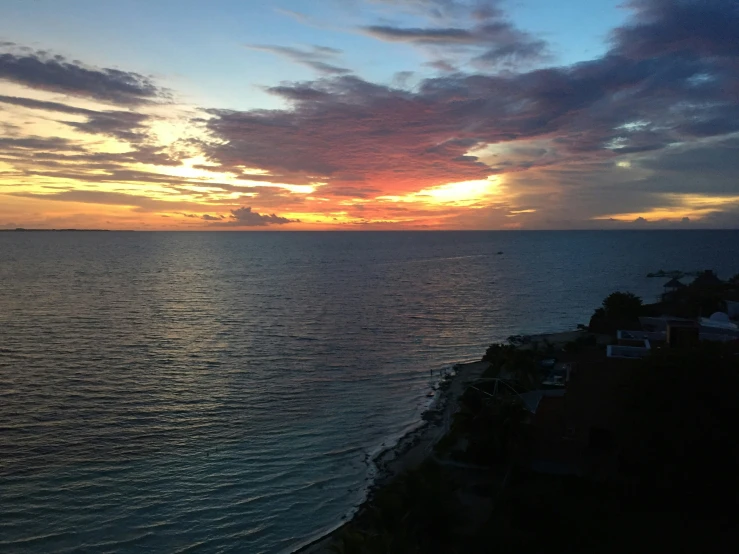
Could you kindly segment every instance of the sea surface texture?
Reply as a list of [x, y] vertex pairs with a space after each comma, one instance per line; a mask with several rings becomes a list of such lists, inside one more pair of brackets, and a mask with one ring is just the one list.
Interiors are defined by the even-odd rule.
[[0, 233], [0, 552], [61, 552], [284, 552], [338, 523], [362, 498], [372, 476], [371, 458], [418, 422], [431, 386], [444, 366], [481, 357], [487, 345], [513, 334], [575, 329], [613, 290], [630, 290], [652, 302], [667, 279], [645, 279], [650, 270], [714, 268], [725, 279], [739, 271], [739, 232], [685, 232], [192, 233]]

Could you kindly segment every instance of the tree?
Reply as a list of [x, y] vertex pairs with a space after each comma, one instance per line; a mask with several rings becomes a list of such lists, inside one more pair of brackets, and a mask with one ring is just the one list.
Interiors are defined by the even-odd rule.
[[614, 292], [604, 299], [602, 306], [607, 318], [617, 320], [633, 320], [638, 318], [641, 313], [642, 305], [642, 299], [630, 292]]
[[597, 308], [590, 321], [589, 328], [591, 332], [602, 333], [614, 333], [616, 330], [625, 328], [636, 322], [638, 318], [643, 312], [642, 300], [637, 296], [629, 292], [614, 292], [604, 299], [601, 308]]

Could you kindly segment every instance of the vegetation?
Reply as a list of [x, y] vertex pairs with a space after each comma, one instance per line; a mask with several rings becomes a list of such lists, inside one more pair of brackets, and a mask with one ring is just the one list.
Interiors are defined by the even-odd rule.
[[544, 354], [535, 350], [524, 350], [511, 345], [493, 344], [487, 350], [482, 359], [491, 363], [490, 368], [483, 374], [483, 378], [503, 378], [517, 383], [526, 390], [536, 388], [541, 380], [542, 372], [539, 364]]
[[[530, 417], [513, 388], [535, 387], [543, 372], [539, 365], [546, 352], [506, 345], [490, 345], [482, 359], [491, 363], [486, 377], [505, 378], [512, 388], [493, 381], [474, 385], [463, 394], [450, 432], [436, 445], [438, 463], [428, 462], [378, 491], [367, 508], [344, 529], [332, 550], [337, 554], [448, 554], [502, 552], [617, 552], [652, 549], [715, 550], [714, 545], [736, 542], [734, 516], [739, 494], [739, 444], [736, 427], [739, 417], [739, 346], [728, 343], [703, 343], [686, 349], [656, 349], [651, 357], [632, 364], [626, 386], [619, 384], [613, 432], [617, 446], [609, 461], [607, 478], [566, 477], [534, 474], [519, 463], [531, 436]], [[604, 327], [630, 323], [646, 310], [640, 299], [631, 293], [609, 294], [592, 319]], [[712, 287], [691, 285], [677, 292], [684, 295], [682, 307], [697, 308], [711, 298]], [[594, 335], [585, 335], [565, 345], [568, 355], [597, 346]], [[456, 461], [475, 465], [476, 501], [469, 502], [470, 478]], [[487, 508], [481, 509], [480, 498], [487, 500]]]
[[723, 299], [735, 297], [736, 292], [732, 291], [733, 285], [729, 284], [711, 285], [691, 284], [674, 292], [659, 305], [659, 311], [682, 317], [692, 318], [702, 316], [709, 316], [713, 313], [724, 309]]
[[590, 330], [596, 332], [611, 333], [615, 332], [618, 328], [628, 328], [634, 325], [638, 324], [638, 317], [644, 314], [642, 299], [630, 292], [614, 292], [604, 299], [601, 307], [595, 310], [590, 323]]
[[602, 306], [605, 313], [606, 317], [613, 319], [630, 320], [637, 319], [641, 313], [642, 305], [642, 299], [630, 292], [614, 292], [604, 299]]
[[530, 415], [524, 408], [519, 398], [514, 394], [500, 394], [496, 397], [489, 396], [483, 391], [469, 388], [460, 400], [461, 409], [455, 416], [453, 426], [449, 434], [451, 441], [448, 445], [453, 446], [461, 442], [466, 446], [463, 450], [450, 452], [455, 460], [482, 466], [490, 466], [508, 463], [513, 456], [522, 437], [523, 425]]
[[376, 492], [369, 505], [357, 518], [342, 531], [331, 550], [337, 554], [357, 554], [455, 552], [456, 526], [458, 522], [459, 504], [455, 494], [455, 484], [441, 467], [432, 462], [427, 462], [419, 468], [407, 473]]
[[[483, 519], [471, 526], [465, 524], [481, 511], [459, 499], [461, 469], [451, 470], [429, 462], [377, 492], [369, 508], [343, 531], [333, 551], [338, 554], [404, 554], [516, 552], [522, 554], [546, 551], [577, 552], [619, 552], [656, 547], [684, 549], [689, 542], [696, 548], [712, 550], [712, 545], [732, 543], [733, 517], [739, 485], [736, 468], [739, 463], [736, 423], [739, 419], [739, 405], [735, 398], [739, 385], [739, 356], [732, 345], [708, 343], [686, 351], [664, 350], [641, 362], [637, 377], [623, 393], [626, 401], [621, 433], [627, 439], [621, 446], [619, 478], [604, 481], [534, 474], [520, 467], [506, 475], [505, 489], [496, 484], [479, 493], [488, 496], [490, 509], [482, 512]], [[526, 414], [512, 396], [493, 399], [471, 388], [461, 399], [463, 408], [454, 422], [451, 445], [463, 438], [466, 446], [461, 460], [491, 466], [491, 483], [495, 467], [515, 459], [517, 449], [527, 438]], [[509, 350], [496, 347], [488, 352], [496, 356]]]

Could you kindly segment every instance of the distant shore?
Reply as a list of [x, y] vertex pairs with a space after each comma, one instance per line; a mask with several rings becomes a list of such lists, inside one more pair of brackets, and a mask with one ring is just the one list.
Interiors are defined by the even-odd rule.
[[[459, 408], [458, 400], [470, 384], [477, 380], [488, 367], [488, 362], [479, 361], [454, 365], [455, 376], [441, 380], [434, 403], [422, 416], [424, 423], [401, 438], [397, 444], [381, 452], [374, 460], [378, 472], [365, 500], [357, 509], [354, 517], [363, 511], [372, 499], [374, 491], [384, 486], [401, 474], [418, 466], [430, 456], [434, 446], [449, 430], [453, 416]], [[303, 554], [321, 554], [329, 552], [328, 548], [335, 537], [350, 520], [348, 520], [335, 529], [318, 538], [298, 547], [292, 552]]]
[[[78, 229], [74, 228], [60, 229], [48, 229], [26, 228], [15, 228], [11, 229], [0, 229], [0, 232], [67, 232], [113, 232], [108, 229]], [[133, 230], [120, 230], [120, 232], [133, 232]]]

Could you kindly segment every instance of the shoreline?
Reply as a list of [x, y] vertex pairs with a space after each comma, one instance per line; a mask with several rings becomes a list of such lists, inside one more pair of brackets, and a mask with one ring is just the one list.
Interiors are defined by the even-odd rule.
[[286, 551], [295, 554], [321, 554], [326, 552], [334, 537], [351, 521], [366, 508], [373, 498], [375, 492], [406, 471], [417, 467], [431, 455], [433, 447], [448, 431], [451, 425], [453, 414], [460, 408], [457, 401], [471, 383], [478, 379], [489, 366], [488, 362], [477, 361], [457, 364], [453, 366], [454, 374], [443, 377], [436, 386], [437, 393], [427, 409], [422, 413], [420, 424], [406, 433], [393, 445], [381, 450], [371, 461], [377, 471], [368, 489], [364, 501], [350, 512], [333, 528], [308, 542]]

